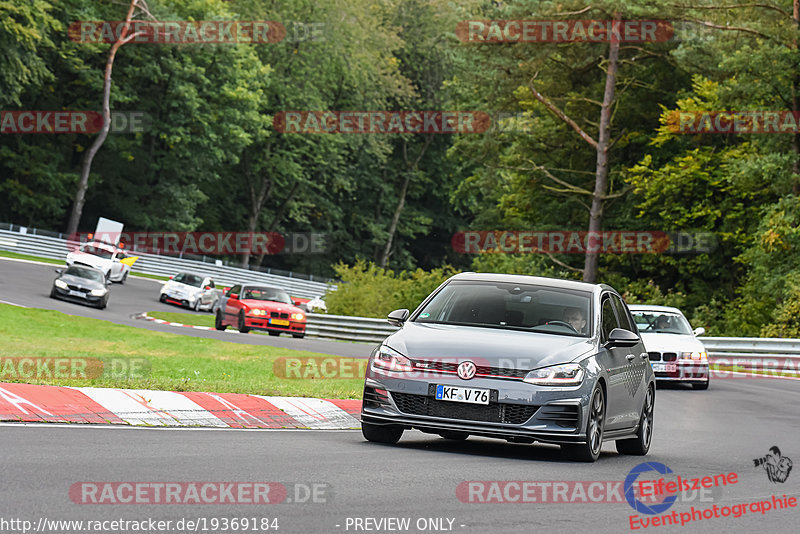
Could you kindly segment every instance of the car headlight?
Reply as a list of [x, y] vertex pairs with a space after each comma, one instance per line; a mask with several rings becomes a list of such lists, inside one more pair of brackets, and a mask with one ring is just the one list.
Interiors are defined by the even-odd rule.
[[686, 360], [703, 361], [707, 361], [707, 352], [703, 351], [694, 351], [692, 352], [681, 352], [680, 355], [681, 359]]
[[59, 279], [58, 279], [56, 280], [55, 281], [55, 285], [60, 288], [63, 289], [68, 289], [68, 284], [63, 281]]
[[533, 370], [527, 374], [523, 381], [531, 384], [553, 386], [572, 386], [581, 384], [585, 374], [585, 372], [579, 364], [564, 364]]
[[94, 289], [90, 292], [92, 296], [101, 297], [105, 295], [107, 291], [106, 289]]
[[255, 316], [262, 316], [267, 315], [267, 312], [265, 310], [257, 309], [253, 309], [255, 310], [250, 310], [248, 313]]
[[397, 372], [408, 372], [413, 370], [411, 360], [392, 349], [387, 346], [381, 346], [378, 352], [374, 357], [372, 363], [373, 367], [382, 370]]
[[304, 314], [302, 313], [292, 313], [291, 315], [291, 319], [294, 320], [299, 321], [303, 321], [305, 318]]

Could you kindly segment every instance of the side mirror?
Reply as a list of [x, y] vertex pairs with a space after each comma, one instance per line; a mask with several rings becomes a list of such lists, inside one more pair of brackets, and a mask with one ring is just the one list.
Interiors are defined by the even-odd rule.
[[704, 327], [698, 327], [700, 328], [696, 328], [693, 332], [694, 336], [698, 337], [703, 335], [706, 331]]
[[204, 290], [210, 290], [211, 288], [211, 286], [207, 285], [205, 287], [204, 285]]
[[632, 347], [641, 341], [640, 340], [639, 336], [632, 332], [619, 328], [615, 328], [610, 333], [607, 341], [605, 344], [605, 348], [628, 347]]
[[174, 277], [174, 275], [170, 276], [169, 275], [169, 280], [172, 280]]
[[400, 309], [392, 311], [388, 314], [387, 319], [390, 324], [398, 327], [402, 327], [403, 323], [407, 320], [410, 314], [409, 309]]
[[55, 274], [56, 273], [60, 275], [64, 272], [64, 270], [60, 268], [56, 268], [55, 270]]
[[233, 293], [231, 294], [230, 294], [228, 298], [232, 300], [238, 300], [239, 296], [239, 294]]

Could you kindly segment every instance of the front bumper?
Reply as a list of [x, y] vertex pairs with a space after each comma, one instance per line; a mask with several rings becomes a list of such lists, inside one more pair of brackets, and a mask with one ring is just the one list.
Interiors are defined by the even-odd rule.
[[74, 302], [85, 304], [97, 305], [105, 298], [107, 294], [99, 297], [91, 295], [92, 294], [81, 292], [82, 296], [71, 294], [69, 289], [63, 289], [56, 286], [53, 286], [54, 293], [59, 299]]
[[[419, 379], [399, 378], [402, 373], [383, 373], [368, 368], [361, 415], [362, 422], [381, 425], [398, 425], [431, 433], [450, 431], [466, 432], [473, 435], [505, 439], [511, 441], [539, 441], [547, 443], [581, 443], [586, 441], [585, 416], [593, 384], [592, 380], [585, 380], [580, 386], [566, 387], [548, 387], [531, 385], [518, 380], [479, 378], [467, 381], [445, 375], [427, 376]], [[436, 385], [449, 385], [490, 390], [490, 401], [487, 406], [434, 399]]]
[[705, 383], [709, 381], [709, 366], [708, 362], [694, 361], [689, 362], [680, 360], [673, 362], [664, 362], [665, 370], [656, 370], [653, 362], [654, 370], [654, 374], [657, 381], [670, 382], [701, 383]]
[[245, 316], [245, 327], [255, 330], [268, 331], [275, 331], [298, 334], [305, 333], [306, 325], [305, 321], [283, 320], [288, 322], [288, 325], [281, 324], [277, 324], [270, 322], [277, 320], [264, 316]]

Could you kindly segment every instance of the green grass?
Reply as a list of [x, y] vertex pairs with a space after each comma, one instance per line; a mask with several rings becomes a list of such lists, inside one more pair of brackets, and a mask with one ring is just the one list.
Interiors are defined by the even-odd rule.
[[203, 326], [214, 327], [215, 321], [215, 316], [211, 314], [204, 315], [176, 312], [159, 312], [152, 311], [148, 312], [148, 315], [153, 318], [174, 322], [199, 326]]
[[[0, 381], [58, 385], [108, 387], [184, 391], [230, 392], [288, 396], [303, 396], [325, 398], [360, 398], [363, 386], [363, 378], [282, 378], [274, 373], [273, 366], [281, 358], [331, 358], [356, 366], [359, 360], [266, 346], [256, 346], [147, 330], [115, 324], [100, 320], [73, 316], [55, 311], [16, 307], [0, 304], [0, 337], [3, 341], [0, 351]], [[104, 374], [96, 378], [20, 377], [9, 372], [9, 358], [114, 358], [116, 363], [128, 365], [146, 360], [149, 370], [136, 376]]]
[[3, 250], [0, 250], [0, 257], [2, 257], [27, 260], [53, 264], [58, 265], [65, 266], [65, 261], [35, 256], [26, 254], [22, 254]]

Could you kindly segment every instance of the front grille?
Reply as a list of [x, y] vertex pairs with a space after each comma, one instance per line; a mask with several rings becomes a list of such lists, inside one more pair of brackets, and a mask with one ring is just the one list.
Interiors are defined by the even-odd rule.
[[[517, 379], [522, 379], [528, 374], [529, 370], [525, 369], [517, 369], [501, 367], [483, 366], [477, 365], [475, 377], [495, 377]], [[453, 374], [457, 374], [458, 363], [448, 362], [433, 360], [421, 360], [417, 359], [412, 361], [414, 368], [429, 371]]]
[[289, 316], [288, 313], [284, 313], [274, 312], [274, 311], [270, 313], [270, 318], [275, 318], [288, 319]]
[[662, 361], [668, 362], [677, 360], [677, 353], [671, 352], [659, 353], [661, 352], [648, 352], [649, 360], [657, 362]]
[[579, 409], [577, 405], [547, 405], [542, 407], [538, 415], [538, 419], [544, 421], [553, 422], [559, 426], [566, 428], [574, 428], [578, 427]]
[[67, 285], [70, 290], [79, 291], [84, 293], [88, 293], [92, 290], [87, 288], [82, 288], [78, 286], [70, 284]]
[[441, 401], [429, 396], [403, 393], [392, 392], [392, 396], [400, 411], [408, 414], [464, 420], [513, 424], [522, 424], [532, 417], [538, 408], [537, 406], [493, 402], [488, 405], [480, 405]]

